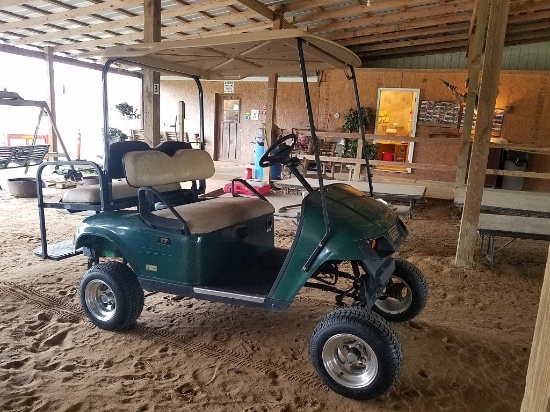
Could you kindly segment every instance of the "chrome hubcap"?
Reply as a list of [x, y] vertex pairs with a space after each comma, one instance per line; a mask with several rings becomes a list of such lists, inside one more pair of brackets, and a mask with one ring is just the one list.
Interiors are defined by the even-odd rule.
[[116, 314], [116, 299], [112, 290], [106, 283], [98, 279], [94, 279], [87, 284], [85, 290], [85, 300], [87, 307], [95, 318], [104, 321], [109, 321]]
[[352, 334], [337, 334], [328, 339], [323, 347], [322, 354], [322, 358], [324, 366], [329, 375], [338, 383], [349, 388], [360, 388], [365, 387], [372, 383], [377, 375], [378, 369], [378, 360], [372, 348], [362, 339]]
[[413, 297], [410, 287], [404, 280], [396, 276], [392, 276], [385, 290], [385, 295], [376, 301], [375, 305], [381, 310], [387, 313], [396, 314], [404, 312], [411, 305]]

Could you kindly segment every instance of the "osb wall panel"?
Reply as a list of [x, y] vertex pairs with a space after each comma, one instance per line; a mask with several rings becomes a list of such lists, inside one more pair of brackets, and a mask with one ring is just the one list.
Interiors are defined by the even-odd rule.
[[[501, 137], [512, 143], [546, 147], [550, 146], [550, 72], [502, 71], [500, 77], [496, 107], [511, 107], [510, 112], [505, 115]], [[466, 70], [419, 70], [359, 69], [357, 73], [359, 90], [362, 106], [376, 108], [378, 87], [417, 88], [421, 90], [420, 99], [431, 100], [453, 101], [455, 97], [441, 81], [442, 79], [465, 91]], [[319, 130], [340, 131], [344, 121], [343, 114], [355, 105], [352, 82], [340, 71], [323, 72], [320, 84], [309, 83], [315, 119]], [[186, 101], [186, 130], [190, 134], [198, 132], [198, 107], [196, 87], [193, 81], [163, 81], [161, 91], [161, 124], [172, 125], [177, 112], [177, 101], [182, 100]], [[241, 143], [241, 161], [252, 162], [254, 146], [251, 142], [264, 119], [262, 115], [258, 121], [243, 121], [243, 115], [253, 109], [262, 109], [265, 102], [267, 87], [267, 82], [235, 82], [235, 94], [240, 96], [242, 105], [240, 129]], [[308, 126], [302, 83], [278, 83], [277, 124], [288, 131], [292, 128], [303, 128]], [[429, 136], [435, 128], [418, 126], [416, 135], [427, 142], [416, 142], [413, 162], [456, 166], [458, 155], [457, 143], [442, 144], [430, 143]], [[223, 82], [204, 82], [205, 102], [205, 134], [208, 150], [214, 154], [214, 135], [215, 93], [223, 93]], [[413, 169], [412, 174], [400, 174], [400, 176], [415, 179], [454, 181], [454, 172], [445, 173]], [[550, 173], [550, 156], [530, 155], [528, 171]], [[550, 190], [550, 181], [538, 179], [525, 179], [525, 190]], [[374, 128], [374, 118], [367, 130], [372, 132]], [[381, 170], [374, 173], [388, 173]]]
[[[266, 103], [267, 87], [267, 82], [235, 82], [233, 95], [240, 97], [241, 101], [240, 121], [238, 131], [240, 143], [239, 160], [243, 162], [252, 162], [254, 157], [254, 138], [265, 121], [265, 115], [260, 112], [259, 121], [244, 120], [244, 114], [254, 109], [262, 110]], [[191, 136], [199, 131], [199, 120], [198, 93], [194, 81], [163, 81], [161, 87], [161, 124], [173, 124], [177, 111], [178, 101], [184, 101], [186, 105], [185, 131]], [[288, 134], [293, 128], [303, 128], [308, 125], [307, 114], [302, 83], [286, 82], [279, 82], [278, 87], [278, 93], [276, 110], [277, 114], [276, 124]], [[205, 137], [207, 150], [214, 155], [217, 149], [215, 145], [215, 94], [223, 94], [223, 82], [210, 82], [203, 82], [205, 114]], [[319, 102], [319, 87], [314, 83], [309, 84], [314, 116], [317, 117]]]
[[[511, 106], [511, 111], [505, 115], [501, 137], [512, 143], [546, 147], [550, 147], [550, 107], [550, 72], [532, 72], [502, 71], [500, 77], [496, 106], [500, 108]], [[395, 70], [357, 69], [358, 86], [362, 106], [376, 108], [378, 88], [384, 87], [407, 88], [421, 88], [420, 100], [430, 100], [454, 101], [455, 97], [441, 80], [445, 80], [464, 91], [467, 75], [465, 70]], [[352, 84], [341, 72], [333, 71], [324, 74], [320, 97], [322, 104], [319, 116], [320, 123], [329, 131], [340, 131], [343, 123], [343, 114], [350, 108], [355, 107]], [[417, 137], [426, 139], [426, 143], [418, 141], [415, 145], [413, 162], [429, 164], [443, 164], [457, 166], [458, 148], [456, 143], [430, 144], [429, 137], [432, 128], [418, 126]], [[419, 179], [454, 181], [454, 173], [444, 173], [413, 169], [411, 174], [401, 176]], [[550, 172], [550, 156], [531, 156], [528, 171]], [[525, 188], [529, 190], [548, 190], [550, 182], [539, 179], [525, 179]]]

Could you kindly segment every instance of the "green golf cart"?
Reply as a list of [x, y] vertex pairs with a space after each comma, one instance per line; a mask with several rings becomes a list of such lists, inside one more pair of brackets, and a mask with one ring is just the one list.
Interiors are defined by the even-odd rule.
[[[103, 205], [112, 205], [85, 219], [76, 230], [74, 251], [82, 250], [89, 260], [89, 267], [80, 284], [81, 304], [90, 321], [102, 329], [119, 330], [131, 327], [139, 317], [144, 305], [144, 291], [166, 293], [278, 312], [286, 310], [304, 285], [335, 294], [335, 310], [320, 320], [312, 335], [310, 349], [314, 367], [327, 386], [343, 396], [359, 399], [370, 399], [385, 393], [395, 382], [400, 372], [402, 353], [397, 336], [387, 321], [406, 321], [418, 315], [427, 303], [427, 284], [421, 272], [412, 263], [391, 257], [403, 243], [408, 233], [401, 219], [382, 202], [373, 199], [370, 169], [365, 155], [367, 175], [370, 183], [370, 196], [345, 184], [323, 185], [306, 71], [345, 69], [355, 89], [357, 108], [360, 107], [354, 68], [362, 65], [357, 56], [339, 44], [296, 30], [281, 30], [201, 39], [115, 47], [105, 50], [104, 91], [109, 66], [115, 61], [168, 73], [193, 77], [199, 89], [201, 136], [201, 149], [184, 148], [170, 153], [160, 150], [127, 150], [118, 160], [128, 186], [137, 190], [137, 209], [113, 207], [114, 187], [111, 183], [108, 138], [105, 144], [106, 165], [101, 169]], [[276, 141], [266, 150], [260, 161], [261, 167], [283, 164], [301, 181], [308, 193], [304, 198], [294, 241], [289, 250], [274, 247], [274, 207], [250, 186], [256, 196], [227, 195], [216, 197], [204, 196], [204, 182], [214, 174], [214, 162], [204, 147], [204, 132], [201, 79], [238, 79], [253, 75], [301, 72], [320, 189], [314, 190], [299, 172], [299, 160], [291, 155], [297, 139], [292, 133]], [[183, 182], [191, 182], [192, 189], [180, 197], [160, 190]], [[366, 148], [364, 127], [361, 123], [362, 139]], [[105, 96], [105, 131], [108, 126]]]

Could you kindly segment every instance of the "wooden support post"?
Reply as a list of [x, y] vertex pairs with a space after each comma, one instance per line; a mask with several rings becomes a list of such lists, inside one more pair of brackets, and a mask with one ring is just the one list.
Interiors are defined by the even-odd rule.
[[[160, 73], [145, 68], [143, 78], [143, 123], [145, 140], [152, 148], [160, 143]], [[144, 42], [148, 43], [161, 41], [161, 0], [144, 0]]]
[[478, 108], [478, 112], [473, 147], [468, 175], [468, 179], [455, 261], [455, 265], [461, 267], [468, 267], [472, 266], [476, 240], [486, 168], [498, 86], [509, 7], [509, 0], [491, 0], [486, 46]]
[[185, 138], [185, 131], [184, 127], [185, 123], [185, 102], [183, 101], [179, 101], [178, 104], [178, 119], [179, 137], [178, 141], [186, 141]]
[[525, 392], [521, 408], [521, 412], [545, 412], [549, 410], [550, 404], [550, 345], [547, 343], [550, 342], [550, 247], [546, 267], [542, 288], [530, 357], [526, 380]]
[[50, 151], [56, 153], [58, 150], [58, 145], [57, 138], [56, 134], [54, 130], [54, 123], [56, 122], [55, 83], [54, 69], [53, 66], [54, 61], [53, 48], [49, 46], [44, 46], [44, 57], [47, 65], [48, 85], [48, 92], [47, 101], [50, 111], [51, 115], [49, 120], [50, 122], [50, 126], [48, 131], [50, 146]]
[[[360, 173], [362, 164], [361, 163], [357, 163], [354, 167], [353, 181], [357, 181], [356, 182], [360, 181]], [[358, 139], [356, 159], [360, 160], [362, 159], [363, 149], [363, 143], [362, 139]]]
[[465, 186], [468, 162], [472, 124], [480, 73], [483, 50], [489, 7], [489, 1], [476, 1], [478, 8], [474, 14], [473, 19], [477, 16], [477, 22], [472, 21], [472, 31], [475, 22], [475, 34], [470, 33], [470, 46], [468, 52], [468, 87], [466, 105], [464, 112], [464, 118], [461, 141], [460, 152], [458, 162], [458, 168], [456, 177], [455, 188], [461, 188]]
[[[264, 144], [265, 151], [271, 145], [277, 132], [274, 128], [276, 117], [276, 104], [277, 96], [278, 74], [271, 74], [268, 78], [266, 101], [266, 113], [265, 122], [266, 138]], [[282, 15], [277, 15], [275, 20], [273, 22], [273, 30], [281, 29], [284, 21]], [[264, 179], [271, 185], [271, 168], [269, 167], [264, 168]]]

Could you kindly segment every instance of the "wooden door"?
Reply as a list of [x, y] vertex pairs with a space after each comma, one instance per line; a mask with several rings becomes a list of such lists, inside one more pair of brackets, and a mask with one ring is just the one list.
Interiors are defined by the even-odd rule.
[[236, 161], [240, 159], [240, 140], [239, 133], [240, 109], [241, 105], [239, 96], [231, 95], [221, 95], [217, 107], [218, 130], [217, 143], [217, 159], [222, 160]]

